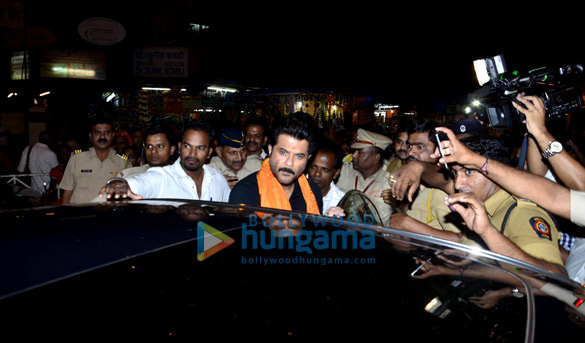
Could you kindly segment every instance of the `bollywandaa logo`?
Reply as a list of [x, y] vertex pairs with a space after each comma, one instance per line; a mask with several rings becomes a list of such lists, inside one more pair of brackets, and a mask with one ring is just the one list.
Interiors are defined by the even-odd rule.
[[[350, 230], [358, 225], [374, 225], [375, 221], [373, 216], [366, 214], [362, 218], [352, 214], [346, 218], [338, 216], [330, 217], [308, 214], [292, 214], [287, 216], [279, 215], [275, 216], [266, 215], [261, 218], [254, 214], [249, 217], [248, 222], [242, 224], [241, 237], [241, 250], [268, 250], [281, 249], [311, 255], [315, 250], [338, 249], [360, 249], [367, 250], [375, 248], [375, 236], [373, 231], [367, 230]], [[205, 223], [200, 221], [197, 228], [197, 246], [198, 250], [197, 259], [202, 261], [236, 242], [234, 239]], [[309, 230], [303, 230], [308, 224], [315, 229]], [[242, 263], [250, 263], [250, 261], [242, 257]]]

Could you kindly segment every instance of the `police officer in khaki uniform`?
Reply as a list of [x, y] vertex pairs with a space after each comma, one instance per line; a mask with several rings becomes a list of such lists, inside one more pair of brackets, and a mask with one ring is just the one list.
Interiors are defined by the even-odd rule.
[[120, 156], [112, 149], [113, 135], [113, 123], [108, 119], [100, 116], [92, 120], [91, 129], [89, 133], [89, 138], [93, 145], [88, 151], [80, 152], [78, 151], [72, 155], [65, 170], [63, 178], [59, 186], [63, 192], [62, 195], [62, 204], [88, 203], [99, 194], [100, 190], [107, 181], [117, 176], [120, 172], [126, 168], [126, 159]]
[[[460, 140], [472, 151], [483, 156], [485, 163], [478, 169], [469, 165], [451, 164], [455, 181], [450, 185], [446, 185], [445, 190], [455, 188], [457, 192], [449, 195], [445, 200], [452, 209], [460, 214], [469, 228], [481, 238], [489, 250], [495, 253], [513, 258], [548, 270], [561, 275], [567, 275], [561, 256], [558, 242], [559, 232], [553, 219], [548, 212], [529, 201], [520, 199], [507, 192], [488, 177], [490, 160], [510, 165], [509, 150], [498, 137], [477, 135]], [[460, 268], [437, 268], [431, 263], [427, 263], [421, 269], [424, 273], [416, 278], [424, 278], [435, 270], [434, 275], [457, 275], [462, 277], [483, 278], [495, 278], [492, 269], [482, 264], [472, 263]], [[490, 308], [502, 298], [508, 296], [522, 296], [521, 290], [514, 287], [506, 287], [491, 291], [482, 296], [470, 297], [469, 301], [482, 308]], [[503, 263], [502, 267], [514, 271], [517, 267]]]
[[357, 132], [357, 136], [351, 148], [355, 150], [352, 156], [351, 165], [347, 163], [343, 164], [339, 178], [336, 185], [341, 191], [346, 192], [356, 189], [364, 193], [372, 201], [381, 217], [382, 225], [388, 226], [390, 217], [393, 212], [392, 206], [386, 203], [382, 197], [382, 191], [390, 188], [385, 167], [384, 150], [392, 143], [391, 139], [381, 134], [365, 130], [360, 128]]
[[[393, 216], [390, 221], [390, 227], [399, 229], [433, 236], [459, 243], [471, 243], [473, 239], [468, 239], [463, 233], [465, 227], [458, 215], [453, 215], [444, 200], [448, 193], [440, 189], [430, 187], [421, 184], [412, 203], [406, 205], [405, 214], [399, 213]], [[430, 156], [435, 152], [436, 145], [432, 139], [437, 123], [431, 120], [423, 120], [410, 127], [406, 135], [406, 163], [419, 162], [431, 165], [436, 169], [443, 168], [436, 165], [437, 158]], [[403, 203], [396, 205], [401, 208], [405, 207]]]
[[494, 194], [486, 200], [484, 204], [490, 221], [494, 227], [499, 228], [500, 232], [528, 254], [556, 264], [563, 265], [558, 246], [558, 238], [560, 234], [553, 219], [549, 213], [532, 202], [525, 200], [516, 198], [501, 188]]
[[[548, 212], [529, 201], [516, 198], [486, 176], [489, 171], [489, 165], [487, 161], [480, 170], [469, 169], [457, 164], [451, 166], [455, 178], [454, 185], [457, 193], [450, 195], [448, 201], [453, 209], [460, 213], [470, 228], [480, 236], [489, 249], [496, 253], [522, 260], [560, 274], [566, 274], [559, 250], [558, 239], [560, 235], [555, 222], [551, 217]], [[486, 157], [486, 161], [495, 160], [506, 164], [510, 164], [508, 151], [502, 141], [496, 137], [486, 136], [475, 136], [460, 140], [470, 149]], [[489, 221], [480, 221], [486, 217]]]
[[209, 166], [221, 172], [226, 178], [231, 189], [240, 180], [251, 174], [260, 170], [262, 166], [262, 160], [257, 158], [248, 158], [248, 152], [244, 142], [244, 134], [237, 128], [230, 127], [222, 130], [218, 138], [218, 145], [215, 149], [217, 156], [212, 157], [209, 163]]

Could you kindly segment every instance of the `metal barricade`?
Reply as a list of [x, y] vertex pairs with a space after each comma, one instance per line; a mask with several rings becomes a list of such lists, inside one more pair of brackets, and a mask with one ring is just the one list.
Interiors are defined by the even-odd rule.
[[[15, 185], [20, 185], [29, 189], [32, 189], [31, 186], [19, 178], [25, 177], [42, 176], [49, 176], [49, 173], [31, 173], [29, 174], [18, 174], [0, 175], [0, 178], [7, 178], [9, 179], [5, 182], [7, 183], [11, 183]], [[57, 198], [60, 198], [60, 189], [58, 184], [56, 188], [57, 192]]]

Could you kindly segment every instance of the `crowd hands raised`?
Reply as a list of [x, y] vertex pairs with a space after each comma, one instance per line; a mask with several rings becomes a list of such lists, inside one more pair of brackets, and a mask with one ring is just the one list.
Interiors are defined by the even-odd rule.
[[[583, 241], [585, 220], [583, 208], [585, 169], [578, 154], [571, 154], [570, 145], [559, 142], [547, 128], [546, 111], [543, 101], [539, 97], [520, 94], [513, 106], [525, 115], [526, 141], [526, 164], [513, 165], [500, 153], [504, 147], [501, 140], [487, 134], [465, 137], [446, 127], [437, 127], [434, 131], [446, 134], [448, 139], [440, 142], [429, 157], [437, 163], [427, 163], [423, 161], [408, 163], [393, 174], [390, 183], [392, 188], [387, 195], [388, 199], [413, 203], [418, 197], [419, 187], [435, 187], [445, 192], [444, 204], [459, 215], [468, 230], [462, 234], [471, 233], [480, 237], [480, 243], [493, 252], [519, 260], [571, 278], [581, 285], [585, 285], [585, 250]], [[438, 253], [438, 259], [443, 263], [433, 263], [416, 258], [417, 264], [422, 264], [422, 274], [413, 277], [423, 279], [440, 275], [449, 275], [461, 277], [499, 279], [504, 283], [513, 284], [523, 292], [522, 284], [518, 284], [505, 273], [497, 275], [480, 263], [472, 263], [480, 257], [467, 255], [457, 263], [444, 253]], [[525, 279], [535, 290], [535, 295], [550, 295], [566, 299], [567, 311], [580, 327], [584, 327], [584, 309], [571, 303], [584, 297], [583, 291], [561, 296], [553, 286], [537, 278]], [[469, 301], [483, 308], [492, 308], [502, 299], [513, 295], [509, 287], [487, 291], [483, 296], [470, 297]], [[502, 222], [502, 213], [506, 213], [506, 221]]]

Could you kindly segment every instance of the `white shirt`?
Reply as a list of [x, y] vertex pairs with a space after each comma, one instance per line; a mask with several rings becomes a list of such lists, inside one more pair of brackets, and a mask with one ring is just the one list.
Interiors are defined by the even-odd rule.
[[[56, 154], [45, 144], [40, 142], [33, 145], [30, 155], [29, 164], [29, 170], [33, 173], [42, 173], [48, 175], [34, 176], [31, 177], [31, 188], [44, 194], [50, 183], [50, 178], [49, 174], [52, 168], [56, 167], [59, 163]], [[22, 173], [25, 169], [28, 151], [30, 147], [30, 145], [23, 150], [17, 170]]]
[[557, 181], [554, 175], [550, 169], [548, 170], [547, 171], [547, 172], [544, 177], [545, 177], [550, 180], [556, 183]]
[[174, 164], [162, 167], [151, 167], [145, 172], [127, 179], [128, 184], [133, 192], [146, 198], [188, 199], [226, 202], [229, 200], [230, 188], [224, 176], [218, 171], [207, 165], [203, 165], [204, 175], [201, 190], [201, 197], [199, 197], [195, 183], [191, 177], [182, 169], [180, 157]]
[[585, 202], [585, 191], [570, 190], [570, 221], [580, 226], [585, 226], [585, 211], [583, 210]]
[[333, 206], [337, 206], [339, 202], [343, 197], [346, 194], [338, 188], [333, 181], [331, 181], [330, 188], [328, 192], [323, 198], [323, 214], [329, 207]]
[[572, 247], [569, 255], [566, 261], [565, 267], [570, 278], [575, 281], [581, 283], [585, 283], [585, 238], [579, 237], [575, 237], [575, 241]]
[[119, 177], [125, 178], [126, 179], [140, 174], [147, 171], [150, 167], [150, 165], [148, 164], [144, 164], [144, 165], [133, 167], [127, 168], [120, 172]]

